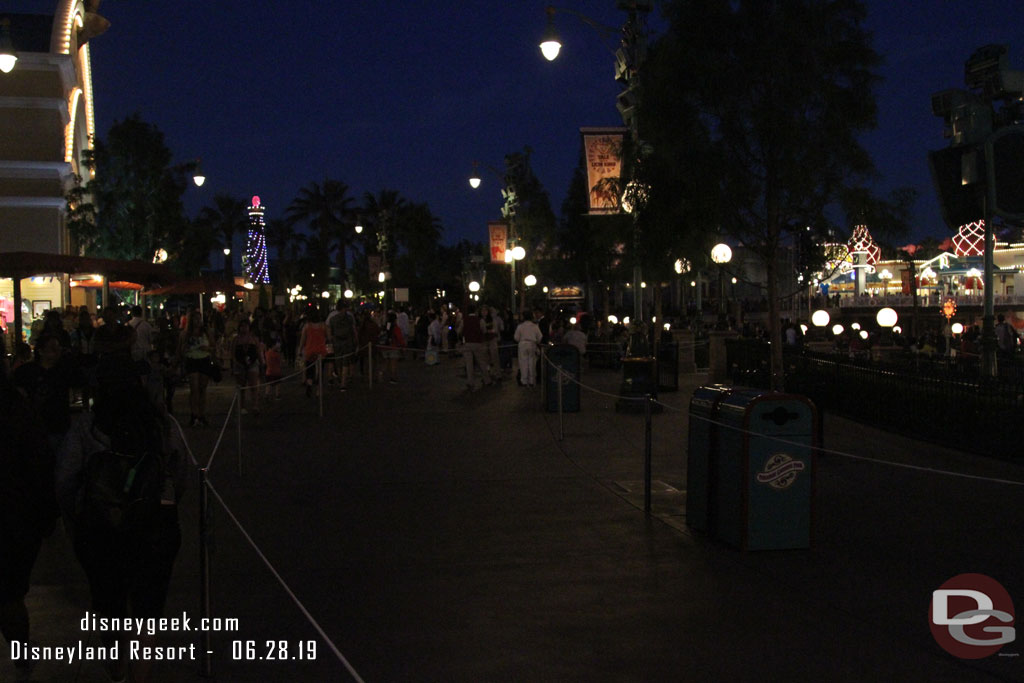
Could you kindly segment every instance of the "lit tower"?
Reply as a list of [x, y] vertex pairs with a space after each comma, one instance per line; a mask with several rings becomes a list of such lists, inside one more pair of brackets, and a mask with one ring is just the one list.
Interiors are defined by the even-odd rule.
[[246, 250], [243, 256], [243, 267], [248, 281], [254, 284], [266, 284], [270, 282], [265, 232], [265, 222], [264, 217], [265, 207], [261, 205], [259, 196], [253, 196], [248, 212], [250, 223], [247, 239]]

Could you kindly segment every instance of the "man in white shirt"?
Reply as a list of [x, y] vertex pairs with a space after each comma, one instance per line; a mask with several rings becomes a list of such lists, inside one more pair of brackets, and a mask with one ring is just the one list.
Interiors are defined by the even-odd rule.
[[533, 322], [533, 317], [531, 311], [527, 310], [523, 312], [523, 322], [518, 325], [514, 334], [514, 339], [518, 344], [518, 353], [520, 376], [521, 383], [525, 386], [534, 386], [536, 382], [536, 360], [538, 355], [539, 345], [543, 336], [537, 324]]
[[148, 353], [152, 348], [154, 329], [150, 323], [144, 319], [142, 307], [136, 304], [132, 309], [132, 317], [128, 324], [135, 332], [134, 340], [131, 351], [132, 359], [136, 361], [145, 360]]

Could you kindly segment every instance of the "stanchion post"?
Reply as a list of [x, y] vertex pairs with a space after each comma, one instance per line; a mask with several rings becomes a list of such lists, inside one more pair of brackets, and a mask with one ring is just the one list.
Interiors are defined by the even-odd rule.
[[324, 417], [324, 403], [323, 358], [322, 356], [318, 356], [317, 360], [318, 404], [319, 417]]
[[[207, 483], [208, 468], [199, 468], [199, 524], [200, 586], [200, 611], [203, 622], [210, 618], [210, 566], [209, 543], [210, 526], [209, 513], [209, 499]], [[211, 635], [209, 631], [204, 631], [201, 636], [201, 659], [200, 663], [201, 675], [206, 678], [212, 677]]]
[[367, 347], [368, 355], [368, 363], [367, 361], [369, 389], [372, 390], [373, 386], [374, 373], [373, 364], [373, 358], [374, 354], [372, 341], [368, 343]]
[[645, 398], [645, 444], [644, 467], [644, 508], [645, 514], [649, 516], [651, 512], [652, 461], [652, 407], [653, 397], [648, 393]]
[[242, 427], [241, 402], [241, 388], [236, 393], [236, 397], [238, 400], [238, 409], [236, 418], [237, 430], [237, 459], [238, 471], [240, 478], [242, 475]]
[[557, 367], [558, 375], [557, 373], [558, 381], [558, 399], [559, 421], [559, 440], [564, 440], [563, 413], [563, 388], [564, 382], [563, 371], [561, 367]]

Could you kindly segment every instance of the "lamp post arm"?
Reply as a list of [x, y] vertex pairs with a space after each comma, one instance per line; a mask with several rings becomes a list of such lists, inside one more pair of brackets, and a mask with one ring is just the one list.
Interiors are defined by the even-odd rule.
[[550, 22], [555, 13], [560, 13], [573, 15], [583, 23], [595, 30], [601, 37], [605, 41], [611, 52], [615, 51], [619, 45], [616, 39], [622, 28], [605, 25], [597, 21], [585, 14], [574, 9], [552, 6], [547, 6], [546, 11]]

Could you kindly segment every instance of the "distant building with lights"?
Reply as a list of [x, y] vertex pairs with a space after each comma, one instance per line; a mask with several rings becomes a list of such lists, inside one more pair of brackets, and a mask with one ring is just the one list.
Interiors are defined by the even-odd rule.
[[247, 281], [257, 285], [270, 284], [268, 257], [265, 232], [265, 207], [261, 204], [259, 196], [253, 196], [248, 211], [250, 225], [248, 230], [245, 254], [243, 256], [243, 265]]

